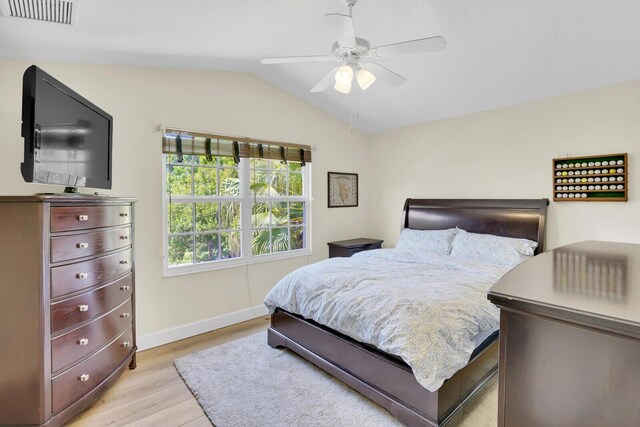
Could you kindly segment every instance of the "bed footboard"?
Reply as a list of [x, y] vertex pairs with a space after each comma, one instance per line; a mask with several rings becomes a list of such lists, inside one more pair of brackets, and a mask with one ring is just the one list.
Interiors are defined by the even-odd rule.
[[277, 310], [272, 316], [272, 324], [268, 331], [268, 344], [273, 347], [286, 347], [303, 357], [388, 410], [403, 423], [410, 426], [421, 426], [438, 427], [456, 425], [462, 417], [464, 405], [479, 392], [488, 380], [497, 372], [498, 350], [498, 343], [497, 339], [480, 353], [464, 368], [444, 383], [440, 389], [431, 393], [417, 382], [409, 366], [376, 350], [366, 347], [359, 343], [334, 331], [282, 310]]

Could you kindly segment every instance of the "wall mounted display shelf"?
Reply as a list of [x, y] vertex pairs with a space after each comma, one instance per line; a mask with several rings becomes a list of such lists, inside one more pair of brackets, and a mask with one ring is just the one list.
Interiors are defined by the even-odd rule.
[[628, 164], [627, 153], [620, 154], [613, 154], [592, 156], [559, 158], [553, 159], [553, 200], [557, 202], [577, 201], [584, 202], [628, 202]]

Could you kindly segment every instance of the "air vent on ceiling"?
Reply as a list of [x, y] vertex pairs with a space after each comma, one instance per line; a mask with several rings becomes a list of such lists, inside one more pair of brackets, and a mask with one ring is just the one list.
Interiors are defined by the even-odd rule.
[[54, 23], [74, 25], [76, 12], [77, 5], [74, 4], [79, 0], [0, 0], [0, 15], [6, 17], [21, 18]]

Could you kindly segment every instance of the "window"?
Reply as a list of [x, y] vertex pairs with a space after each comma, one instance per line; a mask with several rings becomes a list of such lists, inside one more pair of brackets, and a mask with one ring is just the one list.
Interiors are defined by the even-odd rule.
[[250, 173], [252, 233], [252, 243], [251, 247], [252, 255], [260, 255], [304, 249], [305, 227], [304, 214], [306, 201], [303, 195], [303, 175], [301, 163], [286, 163], [278, 161], [262, 159], [250, 159]]
[[309, 165], [303, 166], [301, 162], [279, 160], [263, 158], [240, 158], [237, 164], [233, 157], [223, 156], [183, 155], [181, 163], [177, 154], [164, 154], [164, 177], [163, 182], [165, 218], [165, 275], [173, 275], [285, 257], [308, 254], [309, 233], [308, 228], [309, 193], [308, 176]]

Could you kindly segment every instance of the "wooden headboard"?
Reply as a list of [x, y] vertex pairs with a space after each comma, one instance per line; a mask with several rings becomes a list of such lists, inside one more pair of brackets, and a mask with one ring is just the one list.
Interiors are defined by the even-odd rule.
[[549, 199], [407, 199], [404, 206], [402, 227], [423, 230], [438, 230], [458, 227], [467, 231], [475, 233], [490, 234], [516, 238], [524, 238], [539, 242], [535, 254], [544, 252], [544, 242], [546, 221], [546, 213]]

